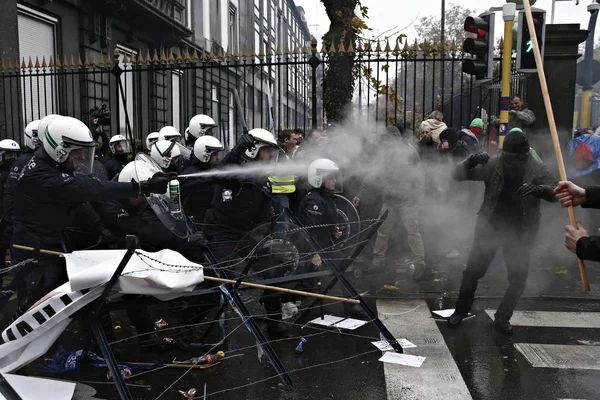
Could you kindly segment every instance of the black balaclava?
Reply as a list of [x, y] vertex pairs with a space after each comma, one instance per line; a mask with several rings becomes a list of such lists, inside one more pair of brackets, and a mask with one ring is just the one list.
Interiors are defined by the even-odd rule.
[[444, 140], [448, 142], [449, 149], [450, 148], [451, 148], [456, 144], [458, 140], [457, 133], [455, 130], [451, 129], [446, 129], [440, 133], [440, 141]]

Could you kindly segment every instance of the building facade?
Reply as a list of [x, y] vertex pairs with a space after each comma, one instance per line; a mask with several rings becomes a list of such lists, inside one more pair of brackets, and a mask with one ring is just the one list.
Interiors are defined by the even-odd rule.
[[[51, 113], [74, 116], [88, 122], [91, 108], [106, 104], [111, 112], [111, 134], [124, 134], [139, 140], [165, 125], [173, 125], [183, 132], [191, 116], [201, 112], [211, 115], [219, 125], [219, 136], [228, 145], [232, 145], [239, 133], [242, 115], [250, 127], [310, 127], [310, 68], [306, 63], [311, 37], [301, 9], [291, 0], [113, 0], [7, 0], [2, 2], [0, 17], [0, 56], [3, 62], [0, 77], [0, 108], [0, 136], [20, 139], [23, 128], [30, 121]], [[239, 95], [243, 113], [237, 110], [235, 95]]]

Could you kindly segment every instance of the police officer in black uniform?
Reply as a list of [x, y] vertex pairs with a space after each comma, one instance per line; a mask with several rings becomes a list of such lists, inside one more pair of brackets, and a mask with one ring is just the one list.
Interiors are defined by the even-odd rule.
[[[194, 258], [193, 250], [207, 246], [207, 242], [202, 233], [198, 232], [188, 236], [184, 226], [183, 235], [178, 235], [171, 231], [159, 218], [149, 205], [143, 193], [134, 198], [115, 200], [101, 200], [92, 202], [92, 206], [99, 216], [103, 224], [116, 236], [124, 240], [127, 234], [134, 235], [138, 238], [143, 249], [150, 251], [157, 251], [165, 248], [180, 252], [189, 258]], [[154, 333], [154, 326], [147, 308], [139, 300], [135, 300], [126, 306], [127, 315], [139, 334], [149, 334], [145, 341], [152, 345], [156, 345], [160, 343], [158, 336]], [[129, 162], [118, 175], [118, 182], [130, 183], [132, 181], [139, 182], [152, 177], [152, 171], [144, 161], [138, 160]], [[103, 315], [103, 324], [107, 335], [112, 336], [112, 329], [108, 315]], [[175, 317], [181, 318], [185, 307], [181, 307], [179, 301]]]
[[[246, 234], [260, 225], [271, 222], [272, 212], [270, 197], [271, 189], [267, 178], [266, 167], [264, 172], [250, 172], [246, 175], [237, 176], [233, 179], [220, 181], [215, 186], [211, 207], [206, 213], [203, 230], [210, 242], [210, 248], [218, 262], [218, 267], [227, 272], [230, 277], [236, 277], [233, 270], [238, 264], [238, 259], [244, 254], [233, 254]], [[267, 163], [271, 160], [273, 151], [279, 149], [273, 134], [261, 128], [248, 131], [255, 144], [252, 149], [245, 151], [243, 159], [253, 163]], [[267, 325], [269, 334], [274, 337], [285, 338], [293, 335], [282, 324], [281, 297], [267, 295], [261, 300], [268, 315]]]
[[307, 227], [314, 226], [319, 226], [310, 229], [309, 233], [322, 249], [327, 250], [333, 244], [332, 239], [338, 239], [342, 233], [335, 225], [337, 218], [337, 209], [334, 195], [336, 191], [337, 177], [339, 170], [338, 166], [332, 161], [328, 159], [319, 159], [312, 162], [308, 169], [308, 182], [312, 188], [308, 193], [301, 201], [299, 207], [299, 213], [298, 217], [303, 226]]
[[24, 140], [25, 148], [23, 154], [16, 160], [12, 166], [4, 184], [4, 189], [2, 197], [3, 211], [3, 217], [2, 221], [3, 229], [3, 236], [2, 241], [6, 246], [7, 250], [10, 245], [13, 231], [13, 222], [14, 192], [17, 181], [23, 168], [33, 156], [34, 151], [38, 149], [42, 143], [38, 136], [38, 128], [40, 124], [40, 120], [36, 120], [29, 123], [26, 127], [24, 133]]
[[34, 247], [35, 251], [29, 252], [13, 248], [11, 255], [14, 264], [31, 258], [37, 262], [18, 272], [20, 278], [26, 277], [19, 289], [19, 310], [25, 310], [49, 291], [66, 281], [66, 273], [64, 259], [39, 253], [39, 249], [58, 251], [66, 251], [63, 241], [63, 233], [67, 223], [69, 209], [74, 204], [101, 199], [117, 199], [135, 197], [141, 192], [163, 193], [167, 190], [168, 177], [157, 175], [146, 181], [126, 183], [116, 182], [101, 182], [89, 176], [93, 166], [95, 143], [87, 126], [77, 119], [68, 117], [56, 117], [44, 132], [43, 147], [37, 150], [32, 158], [24, 168], [15, 188], [14, 213], [13, 221], [14, 229], [12, 244]]
[[111, 152], [113, 156], [110, 160], [107, 161], [105, 165], [108, 176], [108, 180], [112, 180], [123, 168], [128, 162], [129, 154], [131, 153], [131, 149], [127, 140], [124, 136], [120, 135], [115, 135], [110, 139], [109, 146]]
[[[195, 177], [193, 178], [185, 178], [180, 181], [180, 185], [182, 198], [182, 202], [186, 215], [191, 219], [193, 223], [198, 225], [203, 223], [206, 211], [210, 208], [210, 204], [213, 196], [213, 178]], [[184, 175], [204, 172], [208, 171], [218, 163], [218, 152], [223, 150], [224, 146], [217, 138], [210, 136], [202, 136], [195, 140], [193, 148], [193, 153], [190, 159], [190, 165], [183, 173]]]

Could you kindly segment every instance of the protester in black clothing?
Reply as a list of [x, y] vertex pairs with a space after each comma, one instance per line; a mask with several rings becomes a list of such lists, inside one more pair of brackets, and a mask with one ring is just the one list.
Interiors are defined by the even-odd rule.
[[443, 155], [449, 154], [455, 161], [461, 161], [468, 157], [471, 152], [467, 144], [460, 140], [458, 140], [458, 135], [456, 131], [452, 129], [446, 129], [440, 133], [439, 137], [441, 142], [440, 148]]
[[512, 334], [512, 327], [509, 321], [526, 285], [529, 267], [529, 254], [539, 228], [540, 214], [540, 199], [555, 201], [553, 190], [556, 183], [544, 165], [532, 159], [529, 153], [529, 144], [525, 136], [518, 132], [511, 132], [505, 137], [502, 154], [491, 159], [484, 153], [475, 154], [456, 166], [453, 177], [457, 180], [485, 181], [484, 200], [478, 216], [472, 249], [463, 276], [455, 311], [448, 321], [449, 327], [456, 328], [471, 310], [478, 281], [486, 272], [498, 249], [502, 247], [508, 272], [509, 285], [504, 297], [496, 312], [494, 324], [496, 330], [506, 334]]
[[[579, 221], [576, 228], [570, 225], [565, 226], [566, 233], [565, 246], [572, 252], [576, 254], [579, 259], [583, 260], [600, 261], [600, 236], [594, 235], [590, 236]], [[576, 206], [580, 205], [584, 208], [600, 208], [600, 186], [580, 187], [569, 181], [561, 181], [555, 189], [556, 197], [561, 203], [563, 207]]]

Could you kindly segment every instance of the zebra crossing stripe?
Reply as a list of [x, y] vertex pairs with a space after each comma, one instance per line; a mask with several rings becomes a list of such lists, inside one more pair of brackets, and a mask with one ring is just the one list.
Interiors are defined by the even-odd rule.
[[524, 355], [533, 367], [565, 369], [575, 369], [600, 370], [600, 346], [570, 345], [545, 344], [523, 343], [515, 343], [515, 348]]
[[[600, 328], [600, 312], [565, 312], [543, 311], [515, 311], [510, 321], [513, 326], [548, 327], [581, 328], [591, 328], [593, 329]], [[494, 318], [495, 310], [485, 310], [492, 320]]]
[[472, 398], [468, 389], [440, 331], [425, 301], [421, 300], [377, 300], [378, 315], [396, 338], [406, 338], [418, 347], [405, 349], [405, 353], [414, 355], [427, 357], [420, 368], [416, 368], [384, 363], [384, 370], [388, 399], [466, 400]]

